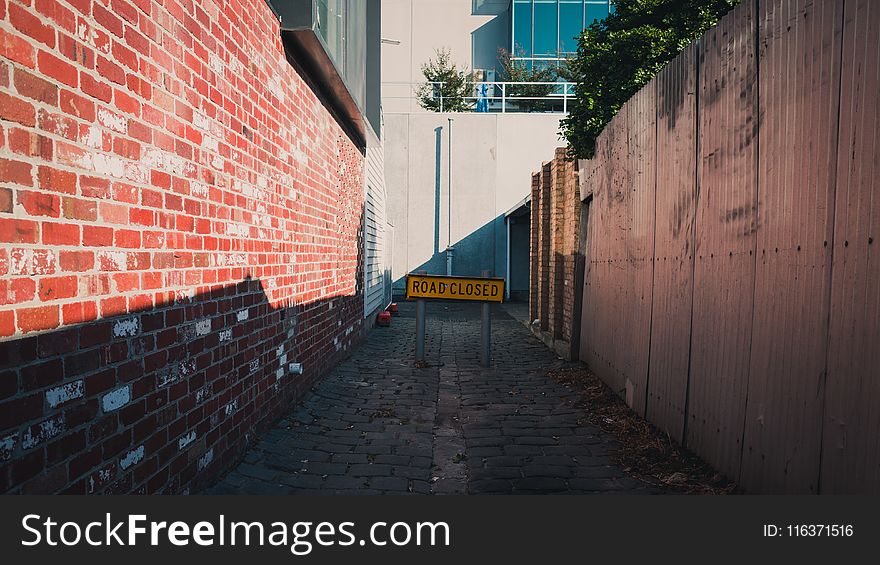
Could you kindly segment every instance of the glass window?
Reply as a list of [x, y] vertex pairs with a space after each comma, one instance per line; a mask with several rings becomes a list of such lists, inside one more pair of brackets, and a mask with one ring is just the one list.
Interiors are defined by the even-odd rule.
[[600, 3], [587, 3], [585, 11], [586, 15], [585, 24], [587, 28], [590, 25], [596, 20], [606, 19], [609, 13], [609, 7], [607, 2]]
[[318, 0], [317, 17], [318, 15], [317, 30], [324, 40], [330, 54], [336, 63], [338, 69], [344, 72], [345, 68], [346, 18], [346, 11], [345, 0]]
[[559, 45], [559, 49], [560, 53], [575, 53], [577, 50], [577, 38], [584, 28], [583, 21], [584, 13], [582, 0], [561, 0], [559, 6], [559, 26], [560, 30]]
[[515, 56], [525, 56], [527, 57], [532, 55], [532, 4], [531, 0], [515, 0], [513, 14], [513, 42], [512, 51]]
[[557, 56], [558, 50], [558, 21], [557, 4], [556, 0], [536, 0], [534, 3], [534, 38], [533, 53], [535, 57], [546, 56], [553, 57]]

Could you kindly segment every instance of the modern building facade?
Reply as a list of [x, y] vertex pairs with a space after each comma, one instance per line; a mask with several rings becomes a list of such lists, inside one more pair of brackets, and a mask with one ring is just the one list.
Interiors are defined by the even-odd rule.
[[[591, 18], [608, 15], [608, 2], [603, 2], [604, 15], [594, 2], [569, 2], [554, 0], [521, 2], [484, 0], [384, 0], [382, 15], [382, 103], [385, 114], [386, 180], [389, 216], [395, 227], [392, 273], [395, 290], [402, 290], [405, 273], [423, 269], [433, 273], [446, 273], [448, 248], [452, 255], [452, 275], [479, 275], [484, 269], [506, 278], [513, 296], [528, 293], [528, 240], [521, 235], [528, 232], [529, 214], [515, 211], [529, 198], [531, 172], [544, 160], [551, 160], [560, 141], [559, 124], [565, 104], [555, 106], [556, 112], [524, 112], [522, 106], [500, 104], [494, 99], [489, 112], [436, 113], [420, 108], [413, 91], [425, 80], [420, 67], [442, 49], [448, 49], [455, 64], [485, 81], [501, 81], [498, 56], [501, 49], [511, 53], [516, 42], [522, 43], [521, 55], [530, 59], [527, 64], [552, 64], [572, 51], [574, 43], [565, 36]], [[492, 85], [496, 97], [501, 86]]]
[[384, 295], [384, 196], [379, 89], [379, 1], [194, 0], [183, 4], [146, 0], [136, 5], [90, 3], [82, 15], [69, 3], [15, 3], [0, 18], [0, 112], [0, 493], [194, 493], [241, 457], [262, 431], [361, 339]]
[[578, 43], [577, 38], [585, 27], [608, 16], [610, 8], [610, 0], [512, 0], [505, 8], [509, 13], [511, 24], [510, 42], [508, 49], [515, 57], [524, 61], [527, 65], [540, 66], [553, 66], [576, 54]]

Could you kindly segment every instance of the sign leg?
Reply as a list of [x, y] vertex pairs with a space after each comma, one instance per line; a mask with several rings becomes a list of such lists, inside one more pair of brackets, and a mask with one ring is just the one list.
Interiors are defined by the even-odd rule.
[[415, 359], [417, 363], [424, 363], [425, 359], [426, 319], [426, 302], [423, 298], [416, 301], [416, 344]]
[[[491, 363], [491, 353], [490, 340], [491, 330], [490, 303], [486, 301], [481, 304], [481, 346], [480, 350], [481, 364], [484, 367], [489, 367]], [[489, 277], [489, 271], [483, 271], [483, 277]]]

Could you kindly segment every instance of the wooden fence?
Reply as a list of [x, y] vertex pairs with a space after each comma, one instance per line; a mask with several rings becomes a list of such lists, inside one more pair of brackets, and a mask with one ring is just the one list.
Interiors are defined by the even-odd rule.
[[600, 137], [595, 159], [580, 161], [580, 194], [586, 208], [587, 232], [580, 356], [634, 408], [751, 492], [880, 493], [880, 259], [877, 240], [880, 223], [880, 3], [875, 0], [746, 0], [680, 55], [624, 106]]

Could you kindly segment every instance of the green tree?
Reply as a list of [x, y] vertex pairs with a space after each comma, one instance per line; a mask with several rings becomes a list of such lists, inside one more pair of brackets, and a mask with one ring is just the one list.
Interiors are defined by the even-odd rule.
[[[513, 58], [507, 50], [501, 48], [498, 52], [498, 60], [501, 65], [501, 72], [503, 81], [515, 83], [546, 82], [555, 82], [557, 77], [555, 69], [551, 67], [542, 67], [526, 63], [525, 61]], [[508, 104], [512, 103], [521, 110], [530, 112], [543, 109], [549, 105], [547, 100], [517, 100], [517, 98], [543, 98], [552, 94], [557, 87], [553, 85], [522, 84], [518, 85], [507, 85], [506, 90], [506, 95], [508, 99]]]
[[625, 102], [656, 75], [664, 65], [713, 25], [741, 0], [613, 0], [614, 10], [606, 19], [595, 22], [580, 35], [577, 56], [567, 62], [566, 75], [576, 83], [574, 100], [570, 106], [570, 114], [561, 122], [562, 132], [569, 142], [571, 157], [590, 158], [594, 155], [596, 138]]
[[422, 107], [430, 111], [458, 112], [470, 110], [470, 103], [466, 98], [471, 94], [471, 75], [460, 68], [452, 61], [449, 49], [442, 48], [435, 51], [436, 59], [430, 59], [422, 65], [421, 70], [426, 80], [425, 84], [420, 85], [416, 91], [417, 100]]

